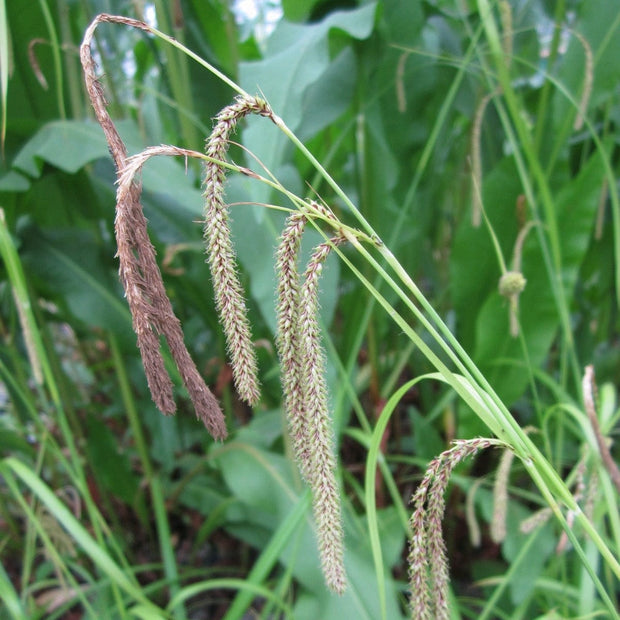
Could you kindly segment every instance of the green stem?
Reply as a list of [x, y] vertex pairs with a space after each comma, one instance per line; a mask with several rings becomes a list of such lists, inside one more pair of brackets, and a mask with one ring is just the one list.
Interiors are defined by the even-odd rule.
[[[151, 493], [160, 548], [164, 566], [164, 573], [169, 584], [170, 599], [172, 600], [178, 596], [181, 590], [176, 560], [171, 542], [172, 541], [160, 479], [157, 475], [153, 475], [150, 480]], [[181, 620], [186, 620], [187, 616], [184, 604], [180, 603], [175, 609], [175, 617]]]
[[[537, 153], [540, 152], [541, 141], [548, 121], [547, 116], [547, 111], [551, 90], [551, 81], [545, 80], [540, 97], [537, 112], [537, 121], [534, 136], [534, 148]], [[557, 3], [554, 18], [555, 26], [549, 54], [547, 61], [547, 66], [552, 67], [555, 62], [557, 57], [559, 44], [561, 39], [561, 26], [565, 12], [565, 0], [559, 0]]]
[[[189, 115], [182, 113], [178, 114], [183, 140], [187, 148], [197, 148], [201, 142], [191, 118], [194, 112], [192, 95], [186, 56], [179, 57], [169, 46], [164, 46], [164, 52], [166, 56], [167, 76], [170, 83], [173, 98], [177, 104], [189, 111]], [[155, 0], [156, 10], [158, 21], [164, 31], [172, 31], [168, 13], [169, 3], [165, 3], [161, 0]], [[175, 27], [174, 31], [176, 36], [174, 40], [178, 41], [181, 49], [185, 49], [180, 39], [183, 33]]]
[[66, 111], [64, 97], [64, 89], [62, 67], [62, 63], [60, 53], [60, 47], [55, 25], [52, 16], [45, 0], [39, 0], [39, 4], [47, 27], [50, 40], [53, 57], [53, 61], [56, 78], [56, 91], [59, 114], [61, 119], [66, 119]]

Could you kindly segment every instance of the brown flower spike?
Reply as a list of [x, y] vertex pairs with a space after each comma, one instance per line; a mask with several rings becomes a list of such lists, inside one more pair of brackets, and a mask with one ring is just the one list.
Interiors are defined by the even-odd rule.
[[[115, 226], [118, 249], [119, 272], [132, 316], [132, 321], [152, 398], [162, 413], [172, 415], [176, 409], [173, 394], [173, 385], [164, 364], [160, 348], [160, 335], [164, 336], [194, 406], [197, 415], [215, 439], [223, 439], [227, 434], [224, 417], [218, 403], [200, 375], [185, 345], [180, 323], [174, 312], [167, 296], [147, 229], [147, 222], [140, 203], [141, 185], [133, 181], [129, 184], [118, 185]], [[97, 118], [105, 134], [119, 179], [128, 162], [127, 150], [107, 111], [104, 92], [96, 77], [95, 65], [90, 46], [97, 24], [102, 21], [117, 21], [148, 31], [147, 25], [135, 20], [121, 19], [101, 14], [87, 29], [80, 53], [88, 93]]]

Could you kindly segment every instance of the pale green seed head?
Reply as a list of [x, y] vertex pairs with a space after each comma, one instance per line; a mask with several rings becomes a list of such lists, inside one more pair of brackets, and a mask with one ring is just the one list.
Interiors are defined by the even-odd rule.
[[506, 297], [511, 297], [520, 294], [524, 289], [527, 282], [522, 273], [514, 271], [507, 271], [501, 276], [498, 287], [500, 294]]

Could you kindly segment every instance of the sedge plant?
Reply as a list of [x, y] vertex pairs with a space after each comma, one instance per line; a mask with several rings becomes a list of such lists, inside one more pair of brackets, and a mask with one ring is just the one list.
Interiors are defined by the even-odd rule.
[[[339, 493], [334, 477], [334, 457], [323, 375], [322, 352], [316, 320], [318, 277], [327, 252], [336, 252], [389, 315], [435, 367], [440, 377], [474, 410], [495, 438], [462, 442], [433, 462], [414, 499], [416, 509], [411, 521], [412, 538], [411, 563], [413, 617], [427, 617], [428, 589], [422, 586], [430, 577], [439, 595], [432, 617], [447, 617], [446, 591], [448, 578], [441, 536], [442, 497], [452, 468], [464, 457], [499, 442], [520, 460], [575, 547], [609, 611], [615, 615], [614, 606], [567, 520], [567, 510], [595, 545], [610, 571], [620, 578], [620, 564], [558, 474], [514, 418], [395, 256], [336, 182], [264, 99], [248, 94], [204, 61], [199, 60], [208, 70], [217, 75], [237, 92], [237, 100], [218, 114], [205, 154], [205, 234], [217, 306], [227, 340], [238, 393], [252, 405], [259, 399], [255, 359], [228, 225], [223, 185], [227, 167], [245, 171], [224, 161], [229, 137], [239, 119], [255, 113], [271, 121], [300, 150], [345, 205], [358, 226], [345, 225], [328, 207], [290, 194], [268, 173], [268, 179], [253, 175], [281, 191], [294, 204], [278, 250], [279, 281], [279, 348], [282, 366], [282, 380], [292, 440], [300, 470], [312, 490], [319, 548], [327, 586], [339, 593], [347, 586], [342, 563], [343, 544], [339, 513]], [[81, 51], [89, 95], [116, 161], [120, 182], [117, 197], [117, 234], [121, 272], [153, 397], [164, 414], [172, 413], [167, 398], [158, 396], [167, 379], [161, 363], [153, 365], [159, 343], [150, 336], [151, 345], [140, 345], [140, 339], [150, 332], [166, 336], [190, 394], [210, 395], [204, 386], [192, 388], [190, 360], [174, 353], [175, 338], [167, 332], [176, 321], [158, 319], [156, 304], [165, 303], [152, 258], [131, 277], [126, 264], [149, 250], [148, 239], [135, 236], [128, 254], [122, 250], [125, 196], [130, 196], [132, 212], [140, 214], [139, 185], [133, 175], [127, 175], [128, 155], [107, 113], [90, 54], [90, 43], [97, 24], [108, 21], [133, 26], [159, 37], [194, 57], [183, 45], [142, 22], [102, 14], [89, 27]], [[401, 301], [407, 313], [397, 311], [340, 249], [341, 244], [350, 245]], [[302, 277], [296, 271], [297, 251], [305, 222], [309, 222], [326, 237], [313, 254]], [[216, 439], [225, 437], [220, 416], [211, 402], [205, 415], [196, 399], [197, 412]], [[426, 330], [437, 346], [433, 350], [411, 325], [414, 319]], [[481, 12], [492, 44], [498, 39], [483, 2]], [[145, 221], [132, 220], [132, 235], [145, 230]], [[505, 95], [511, 93], [505, 83], [503, 63], [498, 69]], [[516, 295], [526, 283], [520, 280], [516, 291], [513, 286], [507, 294]], [[543, 191], [543, 201], [547, 209], [551, 200]], [[552, 258], [558, 262], [557, 249], [552, 244]], [[429, 502], [426, 522], [423, 515], [425, 501]], [[432, 558], [427, 576], [425, 556]], [[546, 188], [536, 168], [537, 181]], [[508, 95], [508, 106], [515, 105]], [[433, 480], [442, 481], [429, 488]]]
[[[619, 617], [593, 558], [592, 549], [604, 563], [605, 571], [620, 580], [620, 563], [579, 500], [585, 496], [581, 487], [575, 493], [523, 428], [522, 428], [390, 248], [390, 240], [385, 240], [265, 98], [248, 93], [176, 39], [139, 20], [102, 14], [88, 28], [80, 51], [91, 105], [104, 131], [117, 171], [116, 240], [118, 245], [119, 271], [153, 400], [164, 416], [176, 413], [169, 361], [160, 349], [163, 336], [198, 417], [216, 440], [225, 440], [228, 430], [219, 404], [200, 375], [183, 341], [182, 326], [171, 309], [140, 203], [139, 171], [155, 155], [194, 158], [203, 164], [205, 249], [237, 394], [251, 406], [260, 400], [257, 359], [225, 201], [225, 183], [228, 170], [245, 175], [281, 194], [286, 206], [265, 205], [288, 212], [275, 257], [277, 271], [277, 350], [291, 448], [308, 492], [286, 526], [298, 524], [310, 503], [313, 507], [320, 561], [327, 587], [336, 593], [345, 592], [347, 585], [340, 484], [325, 380], [325, 356], [318, 319], [320, 273], [328, 254], [336, 254], [367, 291], [370, 300], [385, 310], [409, 341], [409, 346], [417, 348], [437, 372], [420, 377], [390, 395], [373, 429], [367, 429], [366, 501], [369, 532], [378, 577], [377, 590], [385, 618], [385, 595], [380, 576], [383, 574], [375, 507], [372, 505], [376, 469], [379, 464], [389, 487], [390, 470], [380, 461], [381, 441], [395, 406], [413, 384], [428, 379], [444, 382], [484, 423], [491, 437], [457, 441], [453, 447], [435, 456], [412, 497], [413, 515], [404, 525], [410, 536], [410, 605], [413, 618], [448, 618], [450, 613], [449, 572], [442, 530], [444, 495], [454, 469], [460, 462], [486, 448], [501, 447], [506, 455], [496, 487], [493, 537], [500, 542], [510, 462], [516, 458], [530, 476], [546, 505], [545, 517], [554, 515], [579, 556], [582, 566], [610, 617]], [[106, 108], [90, 46], [99, 23], [114, 23], [134, 27], [184, 52], [229, 87], [237, 97], [215, 117], [204, 154], [175, 146], [152, 146], [131, 158]], [[120, 551], [115, 558], [101, 552], [106, 530], [95, 506], [88, 502], [94, 533], [87, 532], [35, 475], [14, 459], [4, 460], [3, 473], [14, 496], [19, 497], [17, 478], [62, 522], [70, 524], [73, 537], [114, 585], [120, 609], [132, 600], [132, 614], [147, 617], [183, 616], [184, 603], [190, 596], [217, 587], [241, 588], [247, 595], [261, 595], [288, 614], [286, 606], [267, 589], [227, 579], [178, 589], [159, 481], [143, 457], [155, 506], [162, 554], [166, 559], [171, 601], [166, 609], [156, 606], [140, 590]], [[316, 195], [311, 200], [291, 193], [267, 169], [263, 176], [227, 160], [227, 150], [237, 126], [248, 114], [262, 117], [263, 122], [270, 122], [291, 142], [346, 209], [345, 220]], [[493, 100], [508, 130], [514, 122], [519, 139], [524, 142], [525, 162], [520, 158], [519, 173], [528, 178], [527, 166], [532, 171], [542, 197], [542, 205], [550, 217], [554, 206], [525, 126], [518, 121], [519, 112], [508, 74], [512, 47], [509, 3], [500, 3], [504, 36], [500, 35], [487, 2], [478, 2], [500, 84], [482, 101], [473, 130], [479, 136], [484, 109]], [[518, 297], [528, 276], [520, 274], [520, 244], [531, 225], [524, 226], [515, 251], [512, 272], [506, 270], [498, 250], [504, 280], [499, 284], [503, 294], [510, 300], [510, 331], [518, 336]], [[36, 339], [36, 328], [27, 332], [28, 316], [21, 317], [25, 333], [35, 335], [27, 344], [33, 370], [40, 368], [57, 406], [63, 410]], [[299, 271], [300, 244], [307, 228], [318, 231], [324, 240], [313, 251], [304, 269]], [[561, 268], [556, 229], [549, 229], [550, 248], [540, 227], [537, 230], [547, 250], [547, 268]], [[584, 379], [585, 414], [595, 429], [594, 380], [590, 370]], [[618, 473], [611, 465], [602, 432], [595, 433], [594, 446], [602, 453], [612, 484], [617, 486]], [[567, 339], [570, 331], [561, 286], [554, 290]], [[19, 618], [19, 602], [1, 574], [0, 580]], [[65, 433], [71, 456], [67, 469], [79, 462], [68, 428]], [[472, 156], [474, 177], [482, 175], [479, 153]], [[80, 493], [90, 498], [80, 473], [74, 473]], [[126, 385], [120, 356], [115, 355], [121, 385]], [[140, 439], [140, 423], [132, 406], [132, 426]], [[33, 506], [20, 502], [25, 513], [37, 523]], [[535, 209], [533, 184], [525, 183], [529, 201]], [[583, 104], [576, 102], [579, 121], [587, 123]], [[473, 213], [477, 224], [483, 207], [477, 191], [475, 201], [481, 210]], [[21, 307], [28, 308], [22, 291], [15, 292]], [[269, 567], [256, 565], [256, 573], [267, 574]], [[44, 540], [48, 535], [42, 527], [38, 533]], [[10, 240], [3, 238], [3, 247], [10, 247]], [[586, 543], [575, 534], [586, 533]]]

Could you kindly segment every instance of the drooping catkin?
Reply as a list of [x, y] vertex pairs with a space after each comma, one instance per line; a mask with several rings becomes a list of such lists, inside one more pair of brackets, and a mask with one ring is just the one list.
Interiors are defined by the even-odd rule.
[[447, 600], [449, 577], [445, 545], [442, 534], [442, 523], [445, 506], [445, 493], [451, 473], [456, 465], [466, 458], [474, 455], [480, 450], [496, 445], [506, 445], [502, 442], [494, 439], [480, 438], [455, 442], [454, 447], [444, 452], [431, 462], [411, 501], [414, 505], [414, 511], [410, 520], [412, 534], [408, 559], [411, 600], [411, 618], [417, 620], [446, 620], [449, 616]]
[[481, 144], [481, 132], [483, 117], [489, 102], [496, 93], [494, 92], [486, 95], [481, 101], [477, 107], [472, 125], [471, 138], [471, 157], [472, 179], [472, 225], [476, 228], [480, 226], [482, 215], [483, 206], [482, 201], [482, 167]]
[[593, 430], [596, 440], [602, 462], [610, 477], [618, 493], [620, 493], [620, 471], [610, 451], [609, 446], [601, 430], [598, 419], [596, 409], [596, 399], [597, 389], [595, 378], [594, 367], [591, 365], [587, 365], [584, 374], [582, 381], [582, 391], [585, 410]]
[[[205, 200], [205, 234], [207, 245], [208, 262], [210, 267], [217, 309], [226, 338], [235, 384], [240, 397], [254, 406], [260, 398], [256, 356], [252, 341], [242, 285], [238, 277], [236, 255], [232, 241], [228, 208], [224, 201], [225, 167], [215, 162], [207, 162], [205, 166], [204, 194]], [[234, 103], [226, 107], [216, 116], [214, 128], [207, 142], [206, 154], [215, 160], [224, 161], [228, 150], [228, 141], [239, 120], [251, 113], [273, 118], [272, 110], [264, 100], [252, 97], [239, 97]]]
[[309, 482], [309, 443], [301, 363], [301, 336], [299, 327], [300, 291], [300, 278], [297, 267], [299, 251], [307, 216], [300, 212], [294, 212], [287, 220], [276, 255], [276, 266], [278, 277], [278, 301], [277, 305], [278, 325], [277, 344], [280, 361], [284, 401], [290, 435], [296, 460], [303, 478]]
[[574, 131], [579, 131], [583, 126], [586, 117], [589, 101], [592, 93], [594, 68], [594, 60], [591, 47], [586, 38], [580, 32], [574, 32], [574, 34], [580, 42], [583, 48], [585, 57], [584, 74], [581, 96], [579, 101], [577, 113], [573, 126]]
[[335, 474], [336, 468], [333, 437], [328, 409], [328, 400], [325, 379], [325, 357], [321, 344], [318, 320], [318, 284], [323, 264], [333, 246], [344, 241], [343, 237], [337, 237], [316, 247], [308, 263], [300, 293], [299, 328], [304, 417], [307, 428], [305, 432], [308, 443], [308, 461], [306, 474], [313, 494], [313, 505], [322, 570], [329, 588], [334, 592], [343, 593], [346, 588], [346, 577], [344, 565], [344, 545], [339, 490]]
[[500, 16], [500, 20], [502, 28], [502, 50], [504, 55], [504, 59], [507, 69], [509, 69], [512, 63], [514, 37], [512, 8], [508, 0], [500, 0], [499, 4]]
[[535, 529], [545, 523], [553, 516], [552, 508], [546, 507], [535, 512], [520, 523], [519, 529], [521, 533], [526, 534], [531, 533]]
[[469, 532], [470, 542], [473, 547], [480, 547], [481, 543], [481, 533], [477, 518], [476, 519], [475, 502], [475, 497], [479, 488], [484, 481], [484, 478], [478, 478], [473, 482], [466, 495], [465, 516]]
[[[160, 349], [160, 335], [164, 336], [198, 416], [215, 439], [223, 439], [227, 434], [224, 417], [217, 401], [204, 382], [186, 348], [180, 323], [174, 313], [165, 289], [155, 256], [155, 251], [148, 234], [147, 223], [140, 201], [141, 185], [132, 178], [130, 182], [118, 184], [115, 226], [119, 263], [119, 274], [129, 305], [148, 384], [154, 401], [162, 413], [169, 415], [174, 413], [176, 409], [172, 389], [173, 385], [166, 369]], [[114, 161], [119, 181], [128, 161], [127, 149], [108, 113], [103, 89], [96, 76], [95, 65], [90, 47], [97, 23], [104, 21], [116, 21], [147, 31], [149, 26], [136, 20], [100, 15], [87, 29], [80, 51], [80, 55], [85, 77], [86, 87], [98, 121], [102, 127]]]
[[514, 453], [510, 450], [505, 450], [502, 455], [497, 471], [493, 491], [493, 513], [490, 526], [490, 536], [494, 543], [502, 543], [506, 536], [506, 525], [508, 502], [508, 486], [511, 467], [514, 459]]

